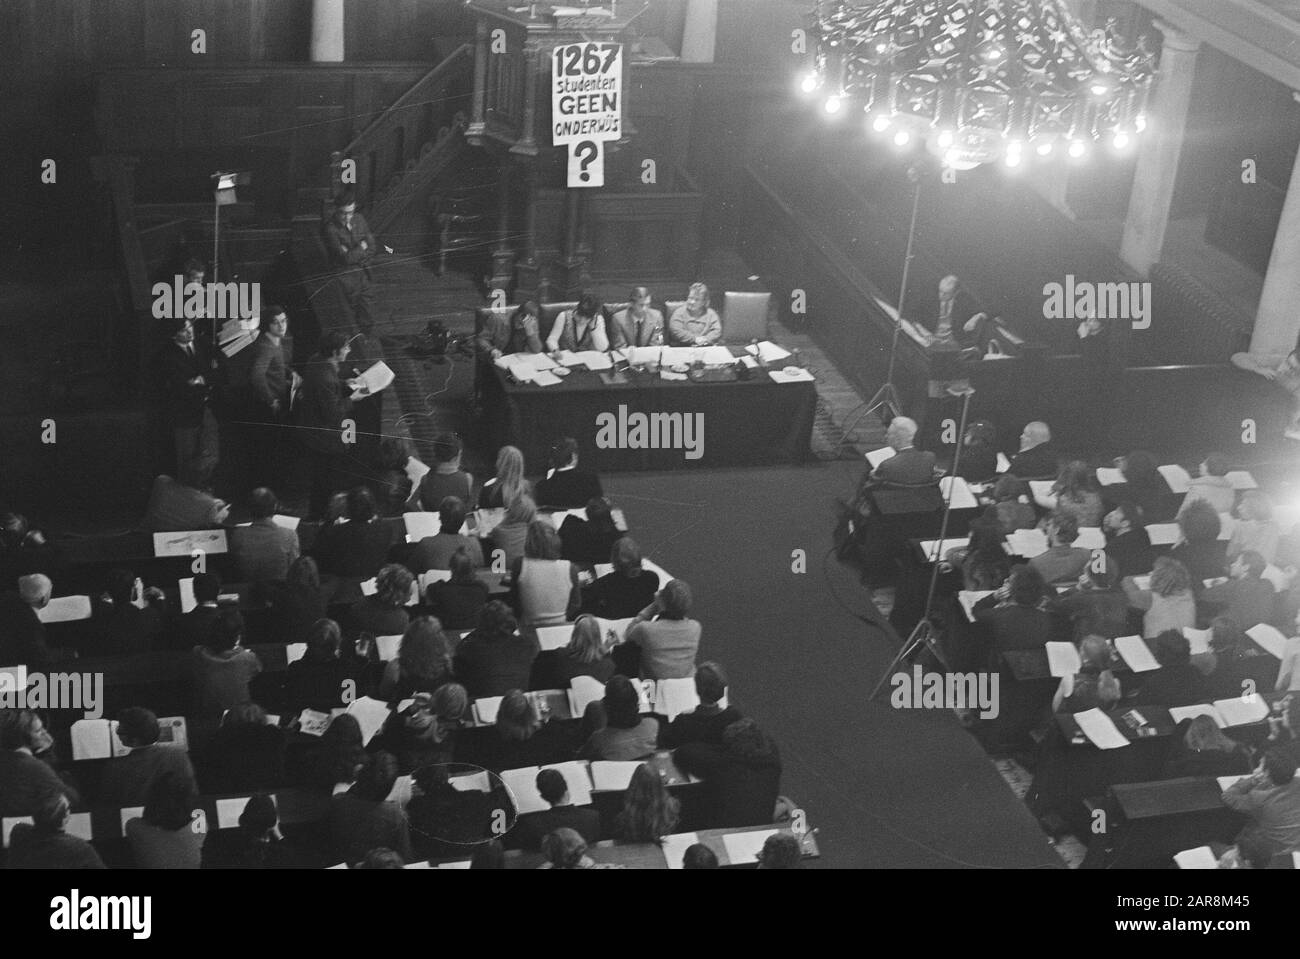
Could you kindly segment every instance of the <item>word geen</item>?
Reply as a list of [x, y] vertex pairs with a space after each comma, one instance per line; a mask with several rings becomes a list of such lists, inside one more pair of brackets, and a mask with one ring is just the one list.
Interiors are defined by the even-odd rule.
[[626, 405], [619, 405], [617, 413], [605, 412], [598, 414], [595, 422], [598, 429], [596, 444], [600, 449], [683, 449], [687, 460], [697, 460], [702, 457], [704, 446], [704, 413], [629, 413]]

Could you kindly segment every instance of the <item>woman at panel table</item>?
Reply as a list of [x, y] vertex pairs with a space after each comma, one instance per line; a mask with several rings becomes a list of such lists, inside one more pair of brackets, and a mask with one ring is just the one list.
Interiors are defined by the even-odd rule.
[[610, 348], [601, 303], [596, 297], [584, 292], [575, 308], [561, 312], [557, 317], [546, 342], [548, 351], [566, 350], [574, 352], [593, 350], [605, 353]]
[[721, 323], [717, 313], [711, 309], [708, 288], [702, 283], [695, 283], [690, 286], [686, 302], [675, 310], [669, 319], [668, 332], [670, 344], [676, 346], [707, 346], [718, 342], [722, 335]]

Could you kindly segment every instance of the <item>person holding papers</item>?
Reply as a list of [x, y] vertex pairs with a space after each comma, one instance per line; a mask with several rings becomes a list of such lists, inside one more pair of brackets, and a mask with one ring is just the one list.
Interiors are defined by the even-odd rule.
[[348, 621], [348, 635], [353, 638], [365, 633], [375, 636], [390, 636], [403, 634], [411, 621], [407, 606], [415, 580], [413, 575], [406, 567], [399, 564], [389, 564], [381, 567], [375, 578], [375, 591], [372, 595], [364, 596], [350, 607]]
[[1105, 638], [1097, 636], [1087, 636], [1079, 644], [1080, 667], [1077, 673], [1062, 677], [1053, 699], [1053, 713], [1075, 713], [1097, 708], [1105, 710], [1119, 701], [1121, 694], [1120, 684], [1111, 671], [1113, 660], [1111, 649]]
[[226, 711], [234, 706], [251, 702], [249, 682], [262, 671], [262, 665], [255, 652], [242, 646], [244, 623], [242, 614], [236, 609], [221, 609], [206, 644], [194, 648], [192, 657], [194, 702], [193, 719], [206, 725], [215, 726]]
[[1188, 489], [1180, 508], [1180, 513], [1196, 502], [1201, 501], [1207, 502], [1217, 513], [1231, 513], [1237, 494], [1232, 483], [1227, 477], [1229, 466], [1227, 458], [1220, 453], [1210, 453], [1201, 464], [1199, 470], [1200, 475], [1191, 479], [1188, 484]]
[[285, 579], [290, 565], [301, 555], [297, 531], [279, 525], [273, 520], [280, 506], [276, 496], [268, 487], [253, 489], [250, 499], [251, 522], [249, 526], [232, 530], [230, 534], [230, 550], [241, 580], [253, 583]]
[[1140, 589], [1131, 577], [1126, 577], [1122, 584], [1131, 607], [1144, 611], [1143, 637], [1150, 639], [1167, 630], [1178, 630], [1194, 627], [1196, 622], [1196, 607], [1191, 578], [1186, 567], [1180, 562], [1169, 557], [1159, 557], [1155, 562], [1148, 589]]
[[690, 586], [683, 580], [673, 579], [656, 594], [655, 600], [636, 615], [627, 629], [625, 642], [640, 651], [640, 672], [642, 677], [653, 679], [687, 678], [693, 676], [702, 630], [701, 623], [688, 617], [693, 600]]
[[1152, 644], [1155, 658], [1160, 665], [1160, 669], [1140, 674], [1141, 685], [1132, 701], [1136, 704], [1148, 704], [1169, 707], [1190, 705], [1203, 702], [1210, 698], [1210, 689], [1200, 671], [1191, 664], [1190, 642], [1180, 630], [1166, 630], [1157, 635]]
[[497, 454], [494, 477], [485, 482], [479, 496], [479, 505], [481, 509], [492, 509], [505, 508], [522, 494], [532, 495], [532, 484], [524, 477], [525, 463], [522, 452], [516, 447], [508, 445], [502, 447]]
[[1300, 849], [1300, 779], [1296, 779], [1297, 763], [1295, 755], [1283, 749], [1275, 747], [1267, 751], [1254, 774], [1238, 781], [1223, 791], [1223, 802], [1230, 808], [1245, 814], [1251, 820], [1238, 837], [1238, 845], [1244, 840], [1259, 844], [1269, 856]]
[[1174, 740], [1174, 744], [1165, 763], [1162, 778], [1201, 777], [1219, 777], [1249, 774], [1252, 767], [1249, 751], [1245, 746], [1227, 737], [1220, 729], [1212, 716], [1202, 714], [1180, 722]]
[[1092, 554], [1090, 550], [1072, 545], [1078, 537], [1078, 523], [1073, 513], [1055, 514], [1048, 519], [1047, 534], [1049, 550], [1029, 560], [1030, 567], [1038, 571], [1048, 583], [1076, 581], [1091, 560]]
[[1267, 565], [1263, 556], [1254, 551], [1246, 551], [1239, 554], [1229, 567], [1230, 581], [1205, 589], [1200, 598], [1203, 603], [1221, 606], [1221, 615], [1233, 621], [1243, 629], [1248, 629], [1260, 623], [1269, 623], [1273, 618], [1276, 594], [1272, 583], [1261, 577]]
[[351, 413], [352, 405], [350, 398], [352, 383], [341, 380], [339, 370], [351, 351], [350, 341], [342, 332], [330, 331], [321, 335], [317, 352], [305, 366], [301, 393], [296, 408], [298, 434], [309, 455], [309, 465], [311, 478], [310, 517], [317, 518], [324, 516], [331, 492], [348, 485], [347, 448], [344, 442], [343, 421]]
[[1108, 558], [1117, 566], [1121, 576], [1145, 575], [1151, 571], [1155, 558], [1140, 507], [1129, 501], [1120, 503], [1103, 517], [1103, 531], [1107, 539], [1106, 551]]
[[508, 354], [544, 352], [539, 332], [539, 309], [537, 304], [531, 300], [523, 303], [508, 317], [488, 311], [476, 340], [479, 350], [494, 360]]
[[118, 715], [117, 737], [130, 751], [125, 755], [106, 761], [97, 797], [100, 804], [119, 808], [143, 805], [153, 780], [166, 772], [194, 784], [195, 776], [188, 751], [179, 747], [159, 744], [160, 728], [157, 717], [150, 710], [131, 706]]
[[55, 869], [70, 870], [106, 868], [99, 855], [87, 840], [68, 834], [65, 829], [70, 813], [70, 804], [66, 795], [56, 791], [48, 793], [33, 815], [33, 823], [20, 822], [14, 825], [9, 841], [9, 849], [6, 864], [6, 869]]
[[1203, 580], [1217, 578], [1224, 575], [1226, 567], [1226, 544], [1218, 538], [1221, 530], [1221, 519], [1207, 503], [1199, 502], [1179, 515], [1177, 520], [1181, 533], [1181, 541], [1170, 550], [1169, 557], [1182, 563], [1188, 570], [1193, 582], [1193, 589], [1199, 593]]
[[708, 346], [719, 342], [722, 336], [721, 322], [716, 312], [710, 308], [709, 291], [703, 283], [693, 283], [689, 288], [686, 301], [673, 312], [668, 321], [668, 343], [673, 346]]
[[155, 778], [150, 787], [143, 810], [143, 816], [126, 820], [123, 830], [130, 845], [136, 867], [147, 869], [199, 869], [202, 861], [202, 851], [209, 830], [195, 830], [192, 812], [197, 806], [198, 797], [192, 784], [166, 772]]
[[637, 543], [630, 536], [623, 536], [616, 541], [609, 558], [614, 570], [597, 579], [584, 597], [584, 610], [606, 619], [620, 619], [633, 617], [653, 601], [660, 584], [658, 574], [643, 569], [641, 551]]
[[664, 316], [651, 307], [651, 291], [643, 286], [637, 286], [630, 291], [628, 307], [615, 313], [610, 322], [610, 341], [613, 349], [624, 349], [630, 347], [641, 347], [662, 346], [664, 342]]
[[398, 649], [397, 657], [386, 664], [378, 690], [378, 698], [387, 702], [399, 701], [420, 692], [433, 693], [441, 686], [453, 680], [451, 646], [438, 620], [429, 616], [420, 616], [411, 622], [403, 634]]
[[1007, 473], [1025, 481], [1033, 479], [1049, 479], [1057, 475], [1058, 465], [1056, 450], [1051, 443], [1051, 430], [1045, 422], [1035, 421], [1027, 424], [1022, 432], [1019, 442], [1019, 452], [1010, 459]]
[[1267, 565], [1276, 559], [1281, 532], [1279, 526], [1273, 519], [1273, 506], [1267, 495], [1258, 490], [1248, 490], [1243, 495], [1237, 509], [1237, 516], [1227, 548], [1227, 556], [1230, 560], [1248, 550], [1259, 553]]
[[584, 292], [575, 308], [563, 311], [557, 316], [546, 342], [547, 351], [553, 353], [560, 350], [575, 352], [590, 351], [606, 352], [610, 349], [601, 303], [594, 295]]
[[384, 847], [394, 850], [406, 861], [413, 860], [408, 820], [401, 806], [387, 800], [398, 777], [398, 768], [395, 758], [390, 753], [380, 752], [371, 756], [355, 782], [347, 792], [334, 795], [330, 801], [329, 828], [333, 853], [338, 861], [354, 864], [361, 862], [372, 848]]
[[1047, 585], [1040, 573], [1031, 567], [1022, 564], [1012, 568], [1008, 580], [992, 594], [978, 601], [972, 608], [975, 621], [987, 624], [991, 630], [993, 646], [996, 651], [1039, 649], [1047, 642], [1056, 639], [1056, 625], [1046, 610]]
[[876, 484], [920, 485], [937, 482], [935, 474], [935, 457], [933, 453], [916, 449], [912, 444], [919, 426], [909, 417], [898, 416], [891, 421], [886, 433], [886, 443], [896, 451], [894, 455], [881, 462], [869, 475], [869, 480]]
[[483, 608], [490, 599], [488, 585], [476, 576], [475, 564], [464, 548], [459, 548], [450, 557], [450, 578], [432, 583], [427, 589], [425, 601], [431, 612], [448, 629], [458, 631], [474, 629]]
[[584, 508], [591, 499], [603, 497], [603, 489], [598, 476], [593, 472], [579, 468], [579, 449], [577, 441], [571, 437], [562, 437], [554, 443], [550, 451], [551, 468], [546, 477], [537, 483], [536, 501], [540, 506], [563, 510]]
[[737, 709], [731, 706], [723, 707], [719, 703], [725, 697], [729, 683], [721, 664], [707, 661], [697, 669], [693, 684], [701, 704], [692, 711], [680, 714], [666, 727], [661, 730], [660, 743], [661, 748], [674, 749], [689, 743], [706, 743], [721, 746], [726, 728], [743, 717]]
[[567, 783], [562, 773], [555, 769], [541, 769], [537, 775], [536, 784], [539, 795], [550, 805], [550, 809], [520, 816], [515, 827], [506, 837], [508, 847], [534, 851], [540, 850], [543, 837], [558, 829], [565, 828], [574, 830], [590, 845], [603, 839], [600, 813], [594, 807], [579, 807], [572, 805]]
[[374, 576], [385, 562], [396, 540], [393, 525], [379, 520], [374, 495], [368, 487], [356, 486], [347, 493], [348, 521], [321, 529], [314, 549], [320, 572], [337, 576], [364, 579]]
[[0, 712], [0, 817], [33, 815], [49, 793], [65, 793], [73, 803], [79, 801], [79, 794], [57, 772], [53, 762], [54, 741], [37, 712], [27, 709], [7, 709]]
[[659, 776], [643, 763], [635, 769], [624, 796], [623, 807], [615, 820], [615, 835], [622, 842], [661, 842], [664, 836], [672, 834], [680, 819], [680, 802], [670, 793]]
[[473, 475], [461, 469], [463, 447], [459, 437], [451, 433], [443, 433], [436, 438], [433, 445], [433, 467], [422, 478], [412, 497], [412, 503], [427, 511], [436, 511], [447, 497], [459, 497], [469, 509], [475, 501]]
[[607, 682], [603, 699], [590, 703], [583, 718], [583, 728], [594, 730], [580, 750], [579, 758], [593, 760], [627, 761], [642, 759], [651, 755], [657, 747], [660, 726], [658, 720], [639, 713], [640, 698], [632, 679], [617, 673]]
[[532, 665], [539, 651], [536, 635], [531, 632], [521, 635], [514, 615], [505, 603], [495, 600], [488, 603], [481, 613], [477, 627], [462, 640], [455, 654], [455, 673], [474, 699], [504, 695], [509, 689], [528, 689]]

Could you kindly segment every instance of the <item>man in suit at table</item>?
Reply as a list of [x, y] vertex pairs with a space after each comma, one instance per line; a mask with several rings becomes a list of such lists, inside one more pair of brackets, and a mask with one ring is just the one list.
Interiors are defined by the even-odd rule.
[[536, 787], [542, 798], [552, 807], [548, 810], [522, 815], [509, 835], [508, 845], [527, 850], [536, 850], [540, 848], [542, 837], [558, 828], [570, 828], [579, 833], [589, 845], [601, 840], [600, 814], [593, 808], [572, 806], [567, 784], [562, 773], [554, 769], [542, 769], [536, 777]]
[[664, 342], [664, 319], [662, 313], [650, 307], [651, 294], [647, 287], [639, 286], [632, 289], [629, 295], [629, 307], [615, 313], [611, 321], [610, 340], [613, 349], [623, 349], [630, 346], [640, 347], [661, 346]]
[[1027, 424], [1020, 437], [1020, 451], [1011, 458], [1007, 472], [1021, 480], [1042, 479], [1054, 479], [1058, 472], [1058, 463], [1055, 449], [1051, 444], [1051, 430], [1045, 422], [1035, 421]]
[[911, 418], [899, 416], [892, 419], [886, 434], [887, 444], [895, 450], [895, 455], [881, 462], [869, 475], [869, 479], [876, 484], [886, 483], [904, 485], [919, 485], [936, 482], [934, 453], [916, 449], [912, 444], [919, 426]]

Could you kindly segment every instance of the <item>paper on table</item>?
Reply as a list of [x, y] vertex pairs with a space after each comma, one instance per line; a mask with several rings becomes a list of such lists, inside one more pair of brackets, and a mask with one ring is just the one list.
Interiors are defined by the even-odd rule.
[[561, 649], [568, 645], [573, 633], [572, 626], [553, 626], [551, 627], [538, 627], [536, 631], [541, 651]]
[[91, 604], [89, 596], [82, 595], [57, 597], [50, 599], [46, 606], [36, 611], [38, 619], [43, 623], [55, 623], [85, 620], [91, 618]]
[[582, 364], [583, 361], [577, 352], [566, 350], [557, 350], [554, 358], [560, 366], [567, 367], [574, 367]]
[[572, 717], [577, 720], [583, 716], [588, 705], [592, 702], [600, 700], [604, 694], [604, 685], [590, 676], [576, 676], [571, 681], [568, 695]]
[[456, 870], [463, 869], [467, 870], [472, 868], [472, 860], [458, 860], [454, 861], [440, 863], [432, 868], [442, 870]]
[[631, 617], [624, 618], [616, 620], [610, 620], [597, 617], [600, 633], [603, 638], [607, 638], [610, 631], [614, 632], [616, 639], [614, 640], [618, 643], [624, 642], [626, 637], [626, 633], [632, 621]]
[[776, 834], [779, 830], [760, 830], [747, 832], [725, 834], [722, 838], [728, 861], [732, 865], [756, 862], [761, 851], [768, 837]]
[[687, 850], [698, 842], [698, 835], [694, 832], [664, 836], [662, 840], [662, 850], [669, 869], [684, 869], [684, 856]]
[[449, 777], [449, 784], [458, 792], [474, 792], [489, 793], [491, 789], [490, 774], [486, 769], [475, 773]]
[[757, 350], [752, 344], [745, 347], [746, 351], [752, 355], [756, 355], [765, 363], [773, 363], [784, 359], [790, 356], [790, 352], [770, 341], [762, 341], [757, 346]]
[[1081, 663], [1077, 648], [1071, 642], [1046, 642], [1045, 649], [1048, 659], [1050, 676], [1057, 677], [1074, 676], [1079, 670]]
[[1163, 476], [1171, 491], [1175, 494], [1185, 494], [1190, 490], [1191, 475], [1181, 466], [1176, 464], [1158, 466], [1158, 472]]
[[1189, 641], [1192, 656], [1209, 652], [1209, 641], [1213, 631], [1209, 629], [1197, 629], [1190, 627], [1183, 627], [1183, 634]]
[[998, 452], [996, 462], [996, 468], [998, 473], [1004, 473], [1010, 470], [1010, 462], [1003, 452]]
[[1258, 485], [1250, 472], [1242, 470], [1228, 472], [1225, 477], [1232, 485], [1235, 490], [1247, 490], [1256, 489]]
[[1125, 480], [1121, 469], [1110, 467], [1099, 467], [1096, 471], [1098, 483], [1103, 486], [1124, 484]]
[[535, 781], [540, 767], [531, 766], [515, 769], [501, 771], [500, 777], [514, 801], [517, 815], [524, 815], [535, 812], [547, 811], [551, 806], [538, 794]]
[[1099, 709], [1095, 708], [1075, 714], [1074, 718], [1087, 738], [1100, 749], [1110, 749], [1128, 746], [1129, 741], [1116, 727], [1111, 719]]
[[357, 378], [358, 388], [353, 393], [351, 398], [355, 401], [378, 393], [384, 390], [394, 381], [395, 377], [393, 372], [384, 361], [380, 360], [373, 365]]
[[1133, 635], [1115, 638], [1114, 644], [1117, 651], [1133, 672], [1142, 672], [1155, 670], [1159, 668], [1159, 664], [1141, 637]]
[[1218, 869], [1218, 862], [1213, 852], [1209, 846], [1202, 846], [1176, 853], [1173, 858], [1179, 869]]
[[10, 836], [14, 827], [18, 824], [22, 823], [34, 825], [34, 818], [31, 816], [21, 816], [19, 817], [4, 817], [0, 822], [0, 846], [7, 849], [9, 846]]
[[188, 613], [194, 610], [197, 606], [197, 601], [194, 592], [194, 579], [192, 578], [183, 578], [178, 581], [179, 596], [182, 613]]
[[1046, 552], [1049, 546], [1046, 534], [1040, 529], [1018, 529], [1006, 535], [1007, 547], [1012, 553], [1026, 559], [1031, 559]]
[[315, 736], [322, 736], [332, 721], [331, 714], [305, 708], [299, 715], [299, 728], [303, 734]]
[[612, 363], [610, 357], [604, 352], [593, 350], [586, 351], [581, 351], [576, 354], [582, 364], [586, 366], [591, 372], [612, 369]]
[[1227, 726], [1235, 726], [1246, 725], [1262, 721], [1268, 716], [1269, 708], [1267, 703], [1262, 697], [1255, 695], [1249, 700], [1239, 697], [1215, 701], [1214, 705], [1224, 720]]
[[1211, 704], [1195, 704], [1188, 706], [1170, 707], [1169, 712], [1171, 717], [1176, 724], [1188, 719], [1192, 719], [1200, 715], [1209, 715], [1221, 729], [1225, 726], [1224, 720]]
[[553, 373], [546, 371], [537, 371], [532, 378], [532, 382], [541, 387], [557, 385], [563, 381]]
[[713, 366], [730, 365], [734, 364], [735, 358], [727, 347], [719, 345], [715, 345], [702, 349], [699, 353], [699, 360], [705, 364]]
[[504, 697], [486, 697], [475, 700], [473, 704], [473, 709], [479, 723], [485, 725], [493, 725]]
[[239, 824], [239, 819], [249, 801], [249, 797], [240, 797], [236, 798], [220, 798], [216, 800], [217, 828], [222, 829], [236, 828]]
[[94, 840], [91, 816], [90, 812], [70, 813], [64, 828], [68, 834], [87, 841]]
[[656, 685], [655, 704], [655, 711], [671, 721], [679, 715], [694, 710], [700, 703], [693, 678], [661, 679]]
[[1078, 531], [1078, 535], [1072, 545], [1075, 547], [1093, 550], [1103, 550], [1107, 547], [1104, 533], [1100, 528], [1092, 527], [1081, 527]]
[[126, 825], [129, 820], [143, 817], [144, 806], [134, 806], [132, 807], [124, 807], [120, 809], [120, 822], [124, 835]]
[[409, 538], [407, 542], [416, 542], [426, 537], [437, 535], [441, 529], [439, 513], [422, 512], [403, 512], [403, 519], [406, 532]]
[[969, 547], [969, 537], [960, 539], [930, 540], [922, 540], [920, 543], [926, 562], [934, 562], [941, 559], [952, 549], [963, 549]]
[[866, 453], [866, 458], [873, 469], [886, 460], [896, 455], [896, 451], [890, 446], [885, 446], [878, 449]]
[[680, 381], [689, 379], [688, 374], [675, 372], [665, 368], [660, 370], [660, 378], [669, 381]]
[[623, 791], [629, 788], [631, 779], [637, 769], [645, 763], [639, 761], [592, 761], [590, 768], [590, 773], [594, 790], [601, 791]]
[[1249, 778], [1247, 773], [1242, 775], [1235, 775], [1231, 776], [1217, 777], [1217, 782], [1221, 791], [1225, 791], [1230, 787], [1240, 781]]
[[109, 721], [100, 719], [82, 719], [73, 723], [70, 730], [73, 761], [107, 759], [112, 756], [112, 735]]
[[769, 370], [769, 375], [772, 380], [779, 384], [815, 381], [813, 374], [808, 370], [796, 367], [789, 367], [779, 370], [775, 369]]
[[361, 697], [347, 706], [345, 712], [356, 719], [361, 729], [363, 746], [368, 745], [370, 741], [380, 730], [389, 716], [388, 704], [370, 697]]
[[541, 371], [553, 371], [561, 365], [556, 363], [548, 353], [524, 353], [514, 354], [515, 362], [530, 365], [535, 369]]
[[1244, 632], [1269, 654], [1279, 659], [1283, 657], [1287, 640], [1283, 634], [1271, 625], [1264, 623], [1259, 623]]
[[973, 622], [975, 621], [973, 609], [976, 603], [993, 594], [995, 590], [977, 591], [961, 590], [958, 594], [958, 600], [967, 617], [968, 621]]
[[388, 662], [397, 658], [402, 638], [402, 634], [375, 636], [377, 655], [381, 661]]
[[951, 506], [953, 510], [972, 509], [978, 508], [979, 504], [966, 481], [959, 477], [945, 476], [940, 479], [939, 484], [940, 491], [946, 501], [951, 495]]
[[1165, 523], [1163, 524], [1149, 524], [1146, 528], [1150, 542], [1153, 546], [1162, 545], [1171, 545], [1177, 542], [1181, 534], [1180, 526], [1176, 523]]
[[542, 766], [541, 769], [554, 769], [562, 774], [568, 786], [570, 799], [573, 804], [579, 806], [591, 805], [592, 801], [592, 779], [587, 763], [582, 761], [570, 761], [561, 763]]

